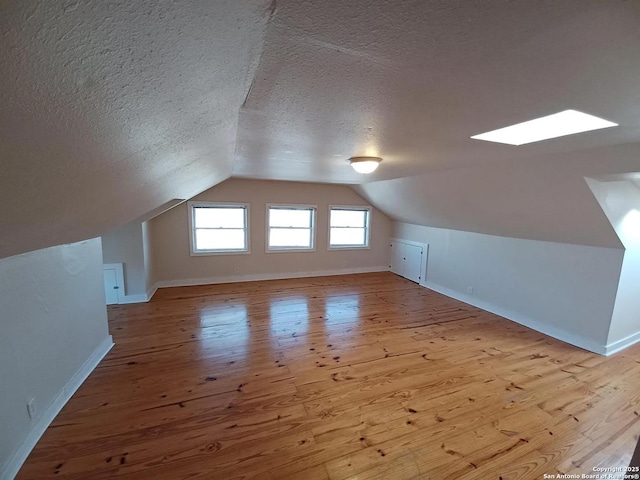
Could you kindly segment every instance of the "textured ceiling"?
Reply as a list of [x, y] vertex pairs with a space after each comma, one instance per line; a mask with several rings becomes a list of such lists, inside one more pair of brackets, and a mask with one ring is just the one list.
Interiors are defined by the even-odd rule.
[[[188, 198], [230, 176], [360, 184], [356, 189], [394, 218], [415, 223], [510, 236], [615, 247], [621, 246], [582, 177], [640, 171], [640, 1], [491, 1], [484, 2], [356, 0], [292, 1], [246, 0], [181, 2], [141, 0], [112, 2], [9, 0], [0, 3], [0, 108], [0, 164], [0, 257], [98, 235], [147, 213], [176, 198]], [[469, 136], [569, 108], [574, 108], [619, 123], [619, 127], [517, 147], [470, 140]], [[371, 177], [354, 173], [345, 160], [352, 155], [381, 155], [385, 161]]]
[[250, 86], [263, 44], [265, 28], [272, 12], [268, 1], [245, 0], [176, 2], [151, 0], [83, 1], [57, 1], [9, 0], [0, 2], [0, 112], [0, 230], [0, 257], [53, 245], [101, 235], [112, 228], [139, 217], [174, 198], [188, 198], [231, 175], [239, 108]]
[[[271, 178], [356, 183], [401, 177], [453, 168], [487, 166], [505, 159], [515, 163], [528, 162], [533, 157], [640, 140], [640, 27], [640, 2], [600, 1], [490, 1], [486, 2], [416, 1], [391, 2], [384, 0], [307, 2], [279, 0], [276, 15], [267, 32], [263, 55], [249, 96], [241, 111], [234, 175]], [[469, 136], [560, 111], [571, 107], [620, 123], [618, 128], [518, 147], [471, 140]], [[385, 161], [374, 175], [364, 177], [353, 172], [346, 161], [349, 156], [365, 154], [381, 155]]]

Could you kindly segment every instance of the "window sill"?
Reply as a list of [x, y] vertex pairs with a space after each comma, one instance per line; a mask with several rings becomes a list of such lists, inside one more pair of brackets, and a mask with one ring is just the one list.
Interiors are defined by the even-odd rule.
[[222, 251], [196, 251], [198, 252], [191, 251], [190, 256], [207, 256], [230, 255], [246, 255], [252, 253], [248, 250], [226, 250]]
[[282, 248], [268, 248], [264, 251], [267, 253], [311, 253], [316, 251], [316, 249], [314, 248], [290, 248], [284, 247]]

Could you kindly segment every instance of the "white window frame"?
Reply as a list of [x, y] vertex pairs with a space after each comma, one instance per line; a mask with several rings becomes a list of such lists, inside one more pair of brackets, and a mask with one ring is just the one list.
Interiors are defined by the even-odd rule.
[[[328, 223], [327, 240], [328, 250], [343, 250], [366, 249], [370, 249], [370, 239], [371, 225], [372, 207], [364, 205], [329, 205], [328, 214]], [[332, 210], [366, 211], [367, 213], [365, 221], [365, 245], [337, 245], [333, 246], [331, 243], [331, 214]], [[348, 228], [347, 226], [342, 228]]]
[[[282, 204], [268, 203], [266, 206], [265, 223], [266, 227], [265, 242], [265, 253], [300, 252], [316, 252], [316, 231], [317, 205], [297, 204]], [[269, 213], [271, 208], [276, 208], [298, 210], [311, 210], [311, 230], [310, 234], [311, 240], [311, 247], [309, 248], [295, 246], [293, 247], [270, 247], [270, 233], [271, 229], [270, 224], [270, 217]], [[287, 228], [285, 227], [273, 227], [276, 228]]]
[[[188, 202], [189, 235], [190, 239], [190, 256], [227, 255], [250, 254], [250, 204], [246, 203], [214, 202], [196, 201]], [[245, 236], [245, 249], [226, 249], [204, 250], [196, 250], [195, 239], [195, 223], [194, 219], [195, 213], [195, 208], [245, 208], [245, 226], [244, 230]]]

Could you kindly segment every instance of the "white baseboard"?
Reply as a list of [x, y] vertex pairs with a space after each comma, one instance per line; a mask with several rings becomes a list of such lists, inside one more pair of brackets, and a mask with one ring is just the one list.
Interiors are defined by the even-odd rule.
[[[503, 317], [544, 334], [570, 344], [595, 353], [603, 355], [609, 355], [614, 352], [609, 352], [608, 347], [583, 337], [552, 326], [503, 308], [469, 295], [429, 282], [425, 282], [420, 285], [452, 298], [482, 309]], [[617, 351], [629, 345], [621, 346]], [[640, 341], [640, 335], [635, 341]]]
[[633, 334], [617, 341], [606, 345], [606, 351], [605, 355], [609, 356], [622, 350], [640, 341], [640, 331]]
[[156, 288], [218, 284], [257, 281], [300, 278], [367, 273], [389, 271], [388, 265], [383, 266], [339, 269], [318, 271], [294, 272], [275, 273], [234, 275], [228, 276], [218, 276], [202, 278], [195, 278], [161, 281], [156, 284]]
[[137, 294], [135, 295], [126, 295], [122, 298], [120, 299], [119, 304], [127, 304], [140, 303], [144, 303], [148, 301], [147, 295], [145, 294]]
[[0, 479], [5, 480], [9, 480], [15, 478], [23, 464], [41, 437], [60, 411], [71, 397], [114, 345], [112, 338], [109, 334], [66, 384], [46, 409], [36, 421], [31, 430], [10, 458], [6, 465], [0, 471]]
[[150, 301], [158, 289], [158, 283], [155, 283], [147, 292], [147, 300], [145, 301]]
[[156, 282], [148, 291], [147, 294], [127, 295], [118, 303], [123, 304], [144, 303], [150, 301], [158, 288], [204, 285], [256, 281], [313, 277], [377, 272], [388, 271], [390, 267], [386, 266], [349, 268], [319, 271], [291, 272], [279, 273], [251, 274], [237, 275], [182, 279]]
[[119, 304], [125, 304], [144, 303], [148, 302], [153, 296], [158, 288], [157, 284], [152, 287], [152, 288], [148, 290], [146, 294], [125, 295], [121, 300], [120, 298]]

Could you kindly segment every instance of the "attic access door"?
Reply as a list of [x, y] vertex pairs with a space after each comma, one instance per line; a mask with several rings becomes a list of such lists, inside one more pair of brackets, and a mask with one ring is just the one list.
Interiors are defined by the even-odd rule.
[[106, 303], [107, 305], [118, 304], [122, 301], [125, 294], [123, 286], [124, 286], [123, 264], [103, 264], [103, 274], [105, 294]]
[[119, 304], [118, 291], [119, 287], [117, 284], [117, 280], [116, 271], [113, 269], [104, 269], [103, 272], [106, 303], [108, 305]]
[[391, 272], [401, 276], [417, 283], [423, 282], [423, 273], [426, 269], [426, 252], [427, 246], [419, 244], [405, 242], [398, 240], [394, 240], [391, 244], [391, 263], [390, 268]]

